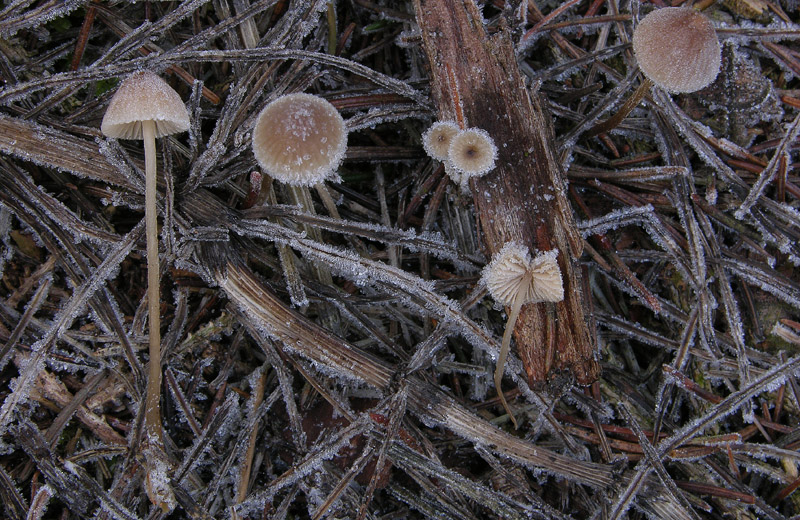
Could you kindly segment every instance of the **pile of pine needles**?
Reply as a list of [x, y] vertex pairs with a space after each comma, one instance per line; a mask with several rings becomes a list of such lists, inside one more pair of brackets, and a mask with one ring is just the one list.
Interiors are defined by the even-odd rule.
[[[800, 516], [800, 276], [800, 182], [795, 164], [800, 117], [800, 33], [794, 4], [749, 0], [703, 5], [723, 44], [723, 67], [715, 83], [695, 95], [672, 95], [656, 89], [617, 129], [595, 137], [586, 133], [615, 110], [641, 81], [629, 44], [639, 2], [570, 0], [563, 4], [497, 0], [480, 5], [483, 29], [512, 43], [531, 96], [541, 96], [556, 133], [552, 151], [566, 173], [567, 195], [585, 245], [580, 262], [587, 318], [603, 374], [592, 386], [579, 386], [567, 371], [530, 385], [514, 352], [506, 370], [506, 396], [521, 426], [515, 430], [500, 404], [491, 378], [506, 318], [479, 281], [488, 257], [472, 193], [449, 180], [442, 165], [423, 154], [419, 136], [438, 116], [430, 87], [430, 68], [412, 2], [232, 0], [153, 2], [15, 0], [0, 9], [0, 469], [1, 515], [7, 518], [599, 518], [787, 518]], [[185, 99], [193, 122], [189, 132], [159, 141], [162, 291], [162, 421], [175, 509], [166, 513], [147, 499], [141, 446], [147, 358], [147, 326], [143, 159], [140, 143], [107, 139], [98, 130], [107, 104], [121, 78], [144, 67], [162, 75]], [[350, 135], [340, 183], [327, 183], [340, 215], [331, 215], [313, 191], [291, 190], [261, 174], [249, 146], [256, 114], [270, 101], [290, 91], [323, 95], [343, 113]]]

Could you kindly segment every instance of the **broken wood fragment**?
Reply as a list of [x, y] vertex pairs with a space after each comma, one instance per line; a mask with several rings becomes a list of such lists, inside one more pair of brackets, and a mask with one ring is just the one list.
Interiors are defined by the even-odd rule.
[[[565, 191], [565, 179], [561, 165], [554, 153], [555, 147], [551, 121], [539, 96], [527, 88], [519, 71], [514, 50], [508, 31], [503, 28], [491, 36], [486, 31], [480, 11], [473, 1], [451, 0], [415, 0], [416, 15], [431, 68], [431, 90], [438, 107], [440, 119], [454, 121], [461, 109], [467, 126], [479, 127], [491, 134], [498, 148], [497, 168], [470, 183], [487, 252], [492, 255], [499, 251], [507, 241], [517, 241], [529, 247], [532, 252], [559, 249], [558, 262], [563, 276], [565, 297], [561, 303], [528, 304], [523, 309], [514, 331], [518, 354], [524, 365], [531, 385], [539, 386], [557, 372], [569, 371], [579, 384], [590, 384], [599, 376], [599, 367], [595, 354], [595, 345], [586, 316], [578, 262], [583, 246]], [[461, 106], [454, 107], [449, 69], [453, 72]]]

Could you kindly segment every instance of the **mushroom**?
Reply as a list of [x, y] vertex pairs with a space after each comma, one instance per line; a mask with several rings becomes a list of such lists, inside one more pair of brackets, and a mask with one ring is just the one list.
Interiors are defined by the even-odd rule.
[[347, 134], [343, 118], [332, 104], [319, 96], [303, 93], [294, 93], [279, 97], [267, 105], [258, 116], [252, 135], [253, 152], [260, 166], [272, 177], [289, 185], [302, 186], [313, 186], [327, 179], [340, 180], [336, 172], [346, 150]]
[[[131, 75], [122, 82], [112, 98], [104, 116], [101, 126], [102, 133], [110, 138], [144, 140], [145, 168], [145, 208], [148, 272], [149, 347], [150, 360], [145, 407], [145, 431], [159, 446], [162, 442], [160, 411], [161, 364], [160, 355], [160, 309], [158, 241], [156, 198], [157, 190], [157, 178], [155, 138], [185, 131], [189, 128], [189, 115], [179, 95], [160, 77], [149, 71], [140, 71]], [[170, 490], [159, 489], [159, 484], [162, 480], [148, 474], [148, 493], [152, 501], [166, 510], [171, 510], [175, 500]], [[150, 480], [158, 480], [151, 487]]]
[[661, 88], [678, 93], [689, 93], [697, 91], [709, 85], [716, 77], [720, 69], [721, 59], [721, 49], [714, 27], [708, 18], [694, 9], [685, 7], [668, 7], [652, 11], [639, 23], [634, 32], [632, 42], [635, 55], [640, 68], [644, 75]]
[[721, 47], [714, 28], [709, 19], [697, 10], [686, 7], [665, 7], [651, 12], [641, 20], [634, 31], [632, 40], [633, 48], [640, 69], [646, 78], [635, 92], [623, 105], [615, 115], [591, 129], [587, 135], [597, 135], [615, 128], [641, 100], [654, 84], [668, 91], [678, 93], [692, 93], [704, 88], [714, 81], [720, 69], [721, 59]]
[[476, 128], [469, 128], [456, 134], [449, 142], [447, 165], [457, 174], [457, 178], [450, 172], [455, 181], [465, 184], [470, 177], [479, 177], [494, 169], [497, 156], [497, 148], [489, 134], [484, 130]]
[[[315, 212], [309, 188], [314, 187], [327, 211], [334, 218], [340, 218], [336, 204], [324, 184], [325, 180], [340, 181], [337, 170], [345, 154], [347, 143], [347, 130], [343, 118], [332, 104], [319, 96], [303, 93], [293, 93], [281, 96], [266, 105], [258, 115], [252, 135], [252, 147], [255, 158], [265, 173], [288, 185], [290, 194], [298, 205], [311, 215]], [[293, 263], [293, 257], [287, 246], [282, 246], [281, 258], [287, 272], [287, 280], [291, 280], [288, 271], [295, 270], [288, 262]], [[297, 283], [290, 291], [293, 301], [300, 306], [308, 303]], [[332, 283], [331, 273], [322, 267], [313, 269], [317, 279], [324, 284]], [[306, 233], [313, 238], [321, 240], [318, 228], [304, 224]], [[335, 320], [333, 313], [323, 310], [327, 319]]]
[[501, 388], [502, 375], [510, 344], [511, 335], [522, 307], [525, 303], [556, 302], [563, 300], [564, 292], [561, 273], [556, 258], [559, 251], [555, 250], [541, 253], [532, 258], [527, 247], [514, 241], [505, 244], [484, 269], [482, 279], [492, 297], [504, 306], [510, 306], [508, 317], [494, 376], [494, 383], [502, 404], [516, 428], [517, 422], [506, 401]]
[[278, 97], [263, 108], [257, 118], [252, 136], [252, 146], [254, 155], [261, 168], [272, 177], [293, 187], [301, 187], [292, 191], [295, 198], [308, 212], [313, 212], [306, 189], [314, 185], [327, 210], [335, 219], [339, 217], [334, 201], [322, 183], [326, 180], [340, 181], [337, 170], [345, 154], [347, 143], [347, 131], [343, 118], [332, 104], [319, 96], [303, 93], [293, 93]]
[[460, 132], [460, 128], [456, 123], [447, 121], [438, 121], [433, 123], [429, 129], [422, 135], [422, 141], [425, 152], [432, 158], [443, 162], [447, 160], [450, 143], [453, 137]]

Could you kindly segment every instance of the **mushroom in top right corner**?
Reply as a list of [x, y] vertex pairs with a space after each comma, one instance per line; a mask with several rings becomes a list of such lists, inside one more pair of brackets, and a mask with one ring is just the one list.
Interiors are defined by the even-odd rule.
[[632, 41], [633, 49], [641, 71], [647, 78], [660, 87], [675, 93], [689, 93], [697, 91], [707, 86], [714, 81], [720, 69], [721, 57], [721, 48], [713, 25], [707, 17], [695, 9], [684, 7], [667, 7], [652, 11], [640, 21], [634, 32]]

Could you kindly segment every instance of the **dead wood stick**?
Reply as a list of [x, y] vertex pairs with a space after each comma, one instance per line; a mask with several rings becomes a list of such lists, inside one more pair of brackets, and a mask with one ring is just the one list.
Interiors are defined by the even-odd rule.
[[450, 67], [455, 78], [466, 124], [484, 129], [492, 136], [499, 149], [497, 167], [484, 177], [472, 181], [471, 188], [488, 254], [495, 254], [507, 241], [516, 241], [526, 245], [533, 251], [559, 249], [558, 260], [564, 282], [565, 300], [556, 304], [529, 304], [523, 308], [514, 330], [518, 353], [524, 365], [531, 385], [541, 385], [554, 371], [570, 371], [580, 384], [590, 384], [600, 375], [593, 342], [586, 319], [577, 262], [582, 252], [582, 244], [565, 191], [565, 180], [560, 163], [554, 155], [555, 147], [551, 122], [538, 95], [525, 87], [507, 31], [502, 29], [490, 37], [483, 26], [481, 14], [472, 0], [415, 0], [416, 15], [431, 68], [431, 90], [438, 106], [440, 119], [455, 121], [456, 110], [452, 102], [446, 68]]
[[[216, 283], [256, 326], [264, 330], [280, 343], [285, 352], [293, 352], [322, 365], [348, 379], [360, 380], [373, 387], [386, 390], [390, 388], [397, 368], [332, 335], [323, 328], [289, 307], [250, 270], [230, 243], [206, 242], [198, 244], [198, 253], [203, 266], [208, 268]], [[525, 440], [502, 431], [474, 414], [434, 385], [412, 377], [409, 381], [408, 408], [427, 422], [439, 423], [465, 439], [477, 439], [496, 453], [527, 466], [532, 466], [589, 486], [607, 488], [614, 483], [613, 467], [605, 465], [577, 460], [532, 444]]]

